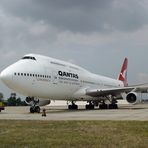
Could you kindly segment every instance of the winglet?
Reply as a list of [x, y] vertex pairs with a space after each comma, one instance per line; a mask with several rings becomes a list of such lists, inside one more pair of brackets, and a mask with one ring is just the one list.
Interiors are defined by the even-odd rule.
[[128, 60], [126, 57], [125, 59], [122, 66], [121, 71], [118, 77], [118, 80], [122, 81], [124, 85], [124, 86], [128, 86], [127, 77], [127, 70], [128, 64]]

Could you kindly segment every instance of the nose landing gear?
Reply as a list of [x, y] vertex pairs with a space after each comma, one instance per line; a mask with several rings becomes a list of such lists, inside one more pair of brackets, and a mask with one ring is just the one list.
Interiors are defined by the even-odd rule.
[[30, 108], [30, 113], [36, 113], [34, 112], [39, 113], [40, 113], [40, 108], [38, 104], [39, 104], [39, 99], [36, 100], [34, 99], [33, 98], [32, 105]]
[[40, 100], [33, 97], [27, 97], [25, 101], [28, 105], [31, 105], [30, 109], [30, 113], [36, 113], [34, 112], [39, 113], [40, 113], [39, 101]]
[[31, 106], [30, 109], [30, 113], [36, 113], [34, 112], [39, 113], [40, 113], [40, 107], [38, 106]]

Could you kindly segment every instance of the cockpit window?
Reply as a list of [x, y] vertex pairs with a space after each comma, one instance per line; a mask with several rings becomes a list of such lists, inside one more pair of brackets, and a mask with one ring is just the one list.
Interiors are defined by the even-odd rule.
[[26, 56], [21, 59], [27, 59], [36, 60], [36, 58], [34, 57], [28, 56]]

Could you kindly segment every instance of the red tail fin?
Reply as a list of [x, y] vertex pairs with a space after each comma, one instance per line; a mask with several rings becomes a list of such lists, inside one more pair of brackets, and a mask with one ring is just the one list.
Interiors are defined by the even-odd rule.
[[128, 60], [126, 57], [125, 59], [122, 66], [121, 71], [118, 77], [118, 80], [122, 81], [124, 84], [124, 86], [128, 86], [127, 77], [127, 72]]

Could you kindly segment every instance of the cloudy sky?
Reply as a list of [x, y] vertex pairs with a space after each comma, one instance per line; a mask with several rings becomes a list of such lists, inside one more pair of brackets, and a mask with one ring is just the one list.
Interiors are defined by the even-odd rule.
[[[95, 73], [101, 74], [115, 78], [117, 77], [122, 62], [124, 57], [128, 57], [129, 61], [128, 75], [129, 83], [132, 84], [148, 82], [148, 0], [78, 0], [1, 0], [0, 3], [0, 72], [9, 65], [15, 62], [25, 54], [32, 53], [37, 53], [72, 62], [89, 70]], [[5, 87], [1, 82], [0, 84], [0, 91], [4, 92], [6, 97], [11, 91]]]

